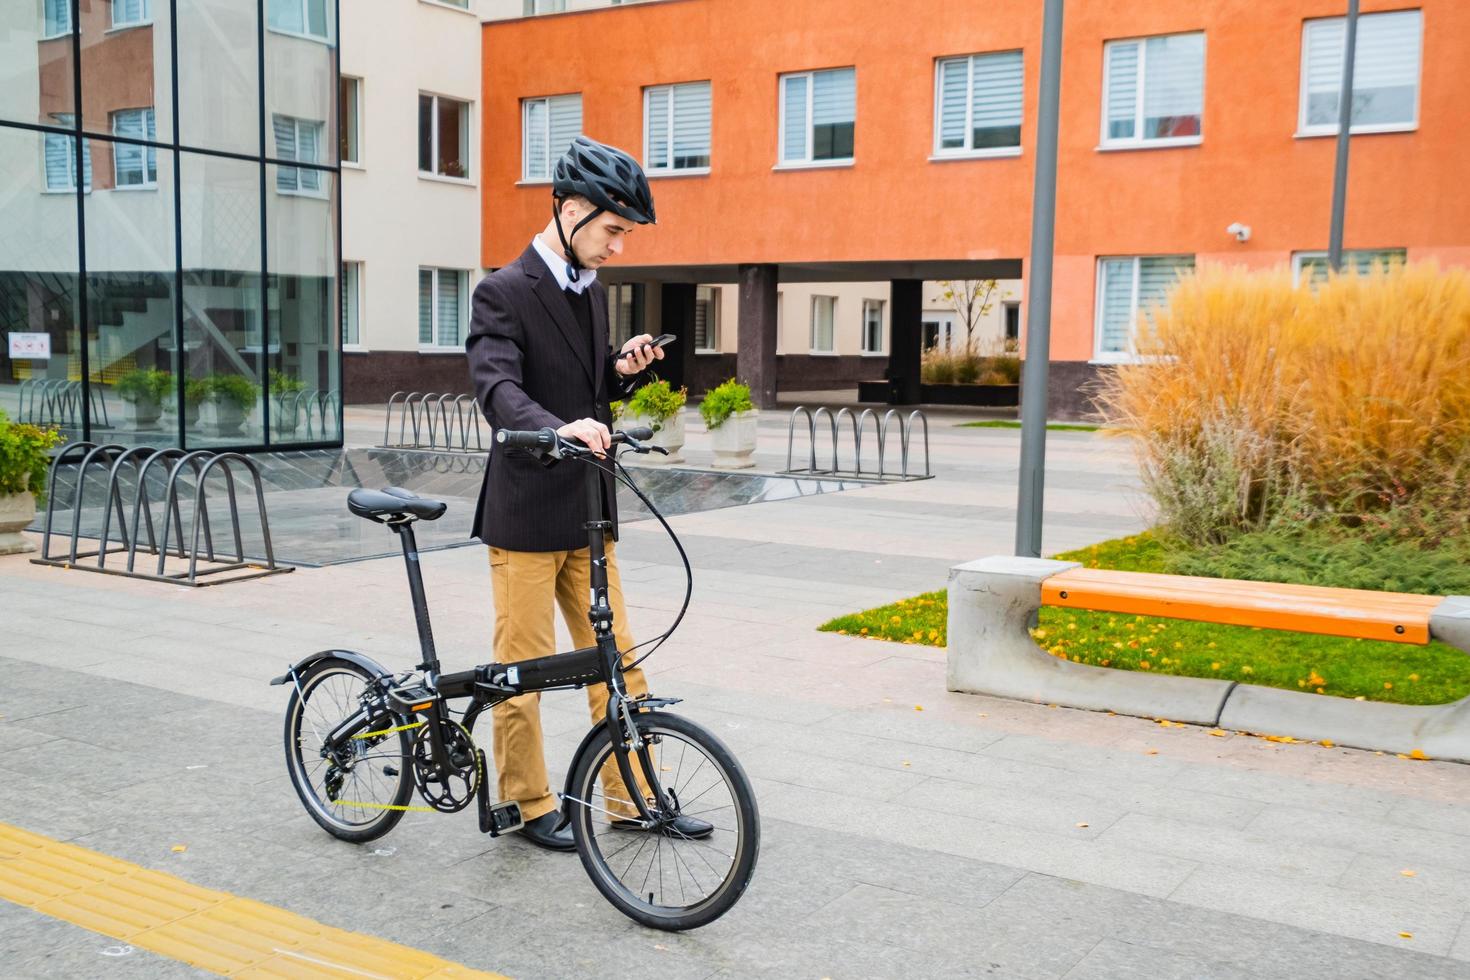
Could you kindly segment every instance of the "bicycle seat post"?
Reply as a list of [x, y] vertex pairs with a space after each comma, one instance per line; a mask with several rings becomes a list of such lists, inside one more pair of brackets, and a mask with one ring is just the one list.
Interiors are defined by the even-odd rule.
[[421, 662], [418, 668], [436, 674], [440, 671], [431, 628], [416, 542], [411, 518], [387, 522], [389, 527], [399, 536], [402, 542], [413, 607], [421, 649]]

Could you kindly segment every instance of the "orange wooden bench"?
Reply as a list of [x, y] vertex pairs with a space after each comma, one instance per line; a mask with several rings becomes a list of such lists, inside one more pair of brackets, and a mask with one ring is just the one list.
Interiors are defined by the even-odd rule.
[[1237, 625], [1415, 644], [1430, 642], [1430, 616], [1444, 601], [1444, 597], [1259, 582], [1081, 568], [1077, 567], [1042, 580], [1042, 605]]

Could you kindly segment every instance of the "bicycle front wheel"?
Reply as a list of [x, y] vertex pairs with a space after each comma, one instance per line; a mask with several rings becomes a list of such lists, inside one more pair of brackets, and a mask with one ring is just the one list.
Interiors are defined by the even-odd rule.
[[401, 819], [413, 789], [408, 731], [399, 730], [397, 718], [387, 713], [373, 719], [335, 752], [324, 751], [324, 737], [361, 709], [361, 697], [374, 677], [369, 670], [346, 660], [334, 658], [321, 661], [302, 673], [288, 703], [284, 732], [288, 769], [293, 785], [311, 817], [330, 834], [347, 842], [364, 843], [386, 834]]
[[[671, 931], [691, 929], [713, 922], [736, 904], [751, 880], [759, 849], [759, 819], [756, 801], [748, 778], [727, 747], [707, 729], [682, 717], [659, 712], [645, 712], [635, 716], [640, 733], [650, 745], [657, 780], [675, 803], [675, 815], [707, 823], [713, 830], [700, 838], [687, 836], [671, 824], [651, 831], [618, 826], [633, 806], [618, 789], [609, 797], [605, 777], [617, 769], [605, 727], [575, 763], [571, 820], [579, 856], [594, 884], [613, 905], [634, 920], [651, 927]], [[642, 767], [636, 755], [630, 760], [635, 771]]]

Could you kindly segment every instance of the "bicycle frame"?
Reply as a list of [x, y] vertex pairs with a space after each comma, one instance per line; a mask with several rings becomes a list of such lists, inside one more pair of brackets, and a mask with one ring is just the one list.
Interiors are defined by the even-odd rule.
[[[601, 468], [588, 453], [566, 454], [586, 464], [587, 529], [591, 585], [588, 616], [596, 638], [595, 646], [510, 664], [487, 663], [465, 671], [442, 674], [433, 638], [412, 518], [383, 521], [401, 540], [421, 649], [422, 685], [400, 683], [405, 675], [392, 675], [368, 658], [340, 650], [321, 651], [302, 660], [271, 684], [299, 684], [298, 675], [320, 660], [337, 656], [369, 668], [378, 678], [370, 700], [323, 738], [323, 753], [336, 753], [390, 715], [411, 723], [421, 715], [429, 730], [430, 752], [436, 770], [444, 771], [448, 758], [439, 723], [446, 718], [444, 701], [470, 697], [460, 723], [470, 733], [480, 712], [514, 696], [541, 691], [580, 688], [597, 682], [607, 684], [608, 696], [604, 720], [620, 775], [645, 826], [650, 827], [674, 818], [676, 804], [658, 780], [658, 768], [634, 720], [634, 714], [678, 702], [668, 698], [629, 699], [623, 681], [622, 657], [613, 634], [613, 612], [609, 603], [605, 536], [613, 527], [603, 514]], [[568, 772], [562, 812], [570, 820], [570, 806], [587, 802], [571, 799], [571, 779], [583, 752], [589, 751], [600, 729], [596, 723], [574, 753]], [[639, 791], [632, 762], [635, 756], [656, 802], [653, 808]], [[482, 804], [482, 830], [486, 819]]]

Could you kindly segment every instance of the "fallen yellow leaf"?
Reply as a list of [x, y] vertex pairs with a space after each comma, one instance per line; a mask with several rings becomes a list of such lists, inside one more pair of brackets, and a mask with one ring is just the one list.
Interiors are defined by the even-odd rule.
[[1335, 743], [1329, 739], [1323, 739], [1319, 741], [1321, 745], [1328, 748], [1334, 747]]
[[1399, 937], [1405, 939], [1409, 939], [1413, 938], [1411, 933], [1402, 931], [1398, 933]]
[[1228, 734], [1226, 731], [1219, 729], [1214, 729], [1209, 732], [1210, 736], [1220, 737], [1224, 737]]
[[1150, 755], [1157, 755], [1159, 750], [1150, 748], [1146, 750], [1145, 754]]
[[1416, 748], [1409, 753], [1409, 758], [1419, 761], [1426, 761], [1430, 758], [1420, 749]]
[[1088, 828], [1089, 824], [1086, 822], [1079, 822], [1075, 824], [1077, 828]]
[[186, 851], [188, 846], [179, 844], [174, 846], [170, 849], [175, 853], [182, 853]]
[[915, 705], [914, 708], [915, 711], [923, 711], [924, 709], [922, 705]]
[[1405, 869], [1400, 872], [1400, 874], [1405, 877], [1412, 877], [1416, 876], [1416, 871], [1407, 869]]

